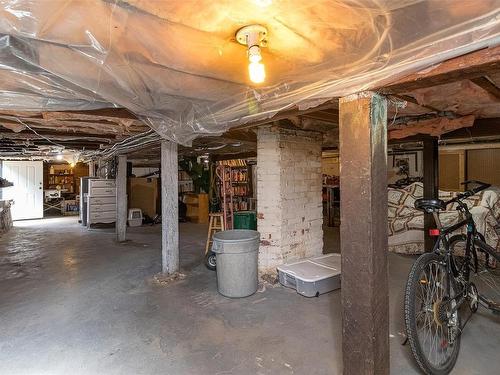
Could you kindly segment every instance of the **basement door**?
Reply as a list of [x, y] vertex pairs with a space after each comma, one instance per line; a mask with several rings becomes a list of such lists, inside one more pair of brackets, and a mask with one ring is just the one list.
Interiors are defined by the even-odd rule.
[[43, 161], [3, 161], [2, 173], [3, 177], [14, 184], [14, 186], [3, 189], [3, 199], [13, 199], [14, 203], [11, 207], [11, 211], [13, 220], [37, 219], [43, 218]]

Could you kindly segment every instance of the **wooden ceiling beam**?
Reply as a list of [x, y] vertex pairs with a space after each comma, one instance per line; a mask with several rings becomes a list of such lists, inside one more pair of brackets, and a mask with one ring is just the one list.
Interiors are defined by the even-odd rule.
[[225, 160], [241, 159], [252, 158], [257, 156], [257, 152], [255, 151], [247, 151], [249, 152], [244, 152], [233, 154], [217, 154], [212, 157], [212, 160], [216, 161]]
[[70, 132], [85, 132], [93, 134], [135, 135], [150, 129], [146, 126], [139, 127], [133, 126], [128, 128], [122, 125], [109, 123], [93, 122], [51, 120], [35, 118], [20, 118], [21, 122], [14, 119], [5, 119], [0, 116], [0, 125], [4, 126], [16, 132], [26, 129], [24, 123], [31, 127], [38, 129], [44, 129], [53, 131]]
[[338, 111], [335, 113], [324, 111], [315, 111], [317, 112], [312, 112], [304, 114], [299, 114], [300, 117], [303, 117], [315, 120], [324, 121], [322, 122], [327, 122], [338, 125], [339, 121], [339, 116]]
[[95, 145], [99, 147], [103, 144], [100, 140], [83, 140], [63, 139], [54, 141], [41, 138], [31, 139], [27, 140], [23, 138], [17, 139], [7, 139], [11, 141], [16, 144], [25, 144], [28, 140], [30, 144], [37, 145], [64, 145], [68, 144], [75, 145]]
[[471, 140], [479, 138], [492, 137], [496, 137], [500, 136], [500, 118], [491, 118], [489, 119], [476, 119], [473, 126], [469, 128], [464, 128], [453, 131], [443, 135], [442, 139], [458, 139]]
[[419, 106], [432, 112], [442, 112], [442, 110], [432, 106], [419, 103], [415, 98], [409, 95], [399, 94], [393, 94], [389, 96], [391, 96], [399, 100], [405, 101]]
[[[52, 136], [69, 136], [85, 138], [86, 137], [95, 137], [105, 139], [112, 141], [121, 140], [122, 137], [111, 134], [99, 134], [88, 132], [61, 131], [55, 131], [51, 129], [47, 131], [44, 127], [40, 129], [34, 126], [33, 129], [35, 129], [38, 134], [45, 136], [49, 138]], [[10, 128], [2, 126], [0, 122], [0, 133], [5, 133], [7, 139], [9, 134], [34, 134], [32, 130], [26, 129], [19, 132], [13, 132]]]
[[[444, 141], [460, 141], [464, 142], [481, 141], [500, 139], [500, 118], [493, 118], [491, 119], [476, 119], [473, 126], [469, 127], [462, 127], [462, 128], [444, 133], [439, 138]], [[389, 139], [389, 144], [409, 143], [418, 142], [427, 137], [431, 136], [428, 134], [416, 134], [400, 139]]]
[[423, 134], [430, 135], [436, 137], [440, 136], [448, 132], [461, 128], [473, 126], [475, 118], [471, 115], [452, 119], [444, 117], [437, 117], [432, 119], [428, 119], [420, 121], [416, 121], [405, 124], [401, 124], [390, 126], [388, 129], [388, 139], [401, 139], [416, 135]]
[[109, 121], [114, 122], [119, 122], [125, 120], [130, 120], [140, 124], [144, 124], [137, 117], [125, 108], [106, 108], [104, 109], [93, 110], [83, 111], [59, 111], [41, 112], [42, 118], [53, 119], [61, 119], [66, 120], [77, 119], [96, 120], [96, 119]]
[[251, 129], [262, 125], [271, 124], [277, 121], [284, 120], [292, 118], [299, 116], [303, 116], [314, 112], [333, 109], [338, 109], [338, 100], [339, 99], [335, 98], [324, 103], [318, 106], [304, 110], [300, 110], [296, 107], [292, 109], [276, 113], [275, 115], [267, 119], [261, 120], [238, 126], [231, 128], [236, 130]]
[[[80, 150], [101, 150], [100, 145], [99, 143], [77, 142], [71, 142], [59, 141], [57, 143], [64, 147], [69, 149]], [[48, 142], [40, 142], [42, 141], [34, 143], [37, 146], [49, 146], [53, 145], [52, 143]]]
[[[244, 142], [255, 143], [257, 142], [257, 138], [255, 133], [251, 131], [233, 130], [232, 129], [222, 134], [219, 139], [223, 139], [229, 141], [237, 141]], [[195, 140], [195, 142], [197, 141], [202, 142], [206, 138], [204, 137]], [[209, 137], [212, 138], [214, 137]]]
[[[104, 143], [108, 144], [113, 143], [111, 139], [103, 137], [96, 137], [85, 135], [84, 136], [78, 135], [55, 135], [53, 134], [46, 137], [52, 141], [60, 142], [58, 141], [72, 141], [93, 142]], [[0, 138], [6, 139], [17, 140], [29, 140], [33, 141], [38, 140], [47, 140], [40, 136], [34, 133], [30, 132], [31, 133], [24, 132], [20, 133], [8, 132], [0, 132]]]
[[487, 48], [454, 58], [445, 61], [415, 73], [411, 74], [391, 83], [385, 85], [376, 91], [386, 94], [398, 94], [422, 88], [440, 85], [452, 82], [480, 77], [488, 74], [488, 72], [500, 70], [500, 46]]
[[484, 76], [479, 77], [470, 79], [474, 84], [480, 87], [487, 92], [497, 99], [500, 100], [500, 88], [495, 85], [491, 80]]

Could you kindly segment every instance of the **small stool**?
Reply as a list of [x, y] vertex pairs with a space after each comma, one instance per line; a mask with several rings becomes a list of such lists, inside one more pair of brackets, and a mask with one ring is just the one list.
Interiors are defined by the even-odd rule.
[[209, 226], [208, 231], [205, 251], [205, 255], [209, 252], [210, 246], [212, 243], [213, 234], [218, 231], [223, 231], [224, 229], [223, 213], [210, 213], [209, 216]]

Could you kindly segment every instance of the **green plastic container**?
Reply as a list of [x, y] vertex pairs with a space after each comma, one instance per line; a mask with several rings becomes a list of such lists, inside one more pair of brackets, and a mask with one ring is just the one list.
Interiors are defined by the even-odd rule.
[[257, 228], [257, 221], [256, 212], [254, 211], [239, 211], [234, 213], [234, 229], [239, 229], [256, 230]]

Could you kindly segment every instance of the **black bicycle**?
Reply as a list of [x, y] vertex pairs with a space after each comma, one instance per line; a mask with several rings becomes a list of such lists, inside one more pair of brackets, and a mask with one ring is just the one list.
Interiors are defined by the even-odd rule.
[[[471, 213], [465, 199], [491, 186], [478, 181], [466, 181], [466, 185], [474, 184], [476, 187], [459, 194], [454, 198], [446, 202], [439, 199], [419, 199], [415, 201], [415, 208], [434, 215], [437, 228], [432, 230], [430, 234], [438, 237], [432, 252], [421, 255], [412, 266], [406, 285], [404, 309], [406, 333], [413, 355], [425, 374], [448, 374], [453, 368], [457, 360], [460, 348], [461, 333], [472, 315], [477, 311], [480, 305], [496, 313], [500, 313], [500, 307], [491, 297], [500, 291], [500, 273], [497, 269], [494, 260], [500, 262], [500, 255], [486, 243], [483, 235], [478, 232]], [[462, 216], [458, 223], [447, 227], [442, 227], [438, 212], [453, 204]], [[450, 235], [466, 226], [466, 234]]]

